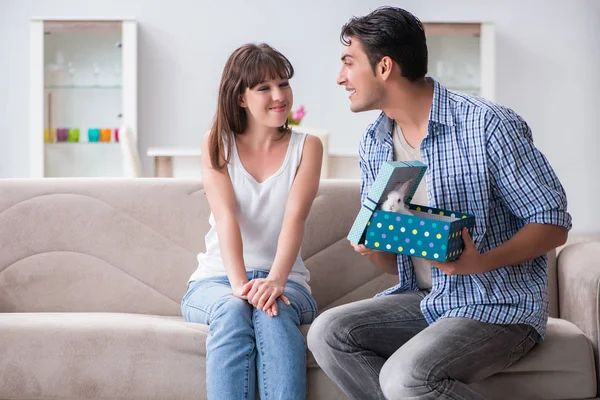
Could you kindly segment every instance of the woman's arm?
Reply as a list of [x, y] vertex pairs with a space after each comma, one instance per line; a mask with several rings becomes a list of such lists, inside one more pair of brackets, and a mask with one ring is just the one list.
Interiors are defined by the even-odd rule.
[[268, 277], [254, 284], [248, 295], [248, 300], [259, 309], [267, 310], [272, 304], [276, 304], [275, 300], [282, 295], [287, 280], [300, 248], [304, 233], [305, 221], [318, 191], [323, 153], [323, 147], [320, 139], [314, 136], [307, 135], [302, 154], [302, 158], [299, 166], [287, 200], [282, 227], [278, 240], [276, 255]]
[[269, 277], [284, 285], [287, 281], [289, 274], [299, 252], [304, 233], [305, 221], [308, 215], [319, 186], [323, 152], [323, 147], [319, 137], [307, 135], [301, 160], [286, 205], [282, 228], [279, 238], [276, 256]]
[[215, 220], [221, 255], [234, 295], [238, 297], [243, 297], [241, 293], [244, 284], [248, 281], [243, 258], [243, 247], [240, 229], [235, 213], [235, 199], [232, 184], [226, 166], [219, 170], [213, 168], [210, 161], [209, 138], [209, 133], [203, 138], [202, 153], [207, 156], [202, 157], [202, 177], [207, 198]]

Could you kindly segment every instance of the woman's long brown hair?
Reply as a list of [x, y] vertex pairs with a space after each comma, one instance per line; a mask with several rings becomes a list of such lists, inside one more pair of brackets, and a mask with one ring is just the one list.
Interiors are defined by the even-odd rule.
[[[209, 132], [209, 146], [211, 166], [216, 169], [223, 169], [230, 161], [231, 151], [233, 143], [233, 135], [242, 133], [246, 130], [247, 124], [246, 111], [240, 105], [240, 101], [247, 88], [253, 88], [260, 83], [270, 79], [291, 79], [294, 74], [294, 70], [289, 60], [281, 53], [265, 43], [259, 44], [247, 44], [235, 50], [228, 59], [224, 68], [219, 89], [217, 109], [212, 127]], [[278, 129], [285, 134], [290, 131], [287, 122]]]

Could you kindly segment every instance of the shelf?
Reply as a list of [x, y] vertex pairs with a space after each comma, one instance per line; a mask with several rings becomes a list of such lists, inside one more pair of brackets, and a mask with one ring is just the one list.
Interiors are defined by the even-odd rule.
[[146, 155], [150, 157], [196, 157], [201, 156], [201, 147], [149, 147], [147, 150]]
[[479, 93], [481, 92], [481, 88], [477, 87], [457, 86], [447, 86], [448, 91], [449, 90], [466, 93], [469, 94], [475, 93]]
[[[200, 147], [151, 147], [147, 148], [146, 155], [149, 157], [196, 157], [201, 156], [201, 151]], [[336, 157], [353, 158], [358, 157], [358, 149], [354, 150], [350, 149], [346, 149], [342, 150], [336, 150], [328, 152], [329, 157]]]
[[423, 24], [426, 35], [472, 35], [476, 36], [481, 34], [481, 23], [454, 23], [432, 22], [427, 22]]
[[349, 158], [358, 158], [358, 148], [355, 150], [348, 149], [336, 150], [330, 150], [328, 154], [330, 156], [328, 157]]
[[111, 86], [89, 85], [52, 85], [50, 86], [46, 86], [43, 88], [47, 90], [56, 89], [114, 89], [120, 89], [123, 87], [121, 86]]
[[122, 26], [122, 19], [110, 19], [102, 20], [86, 18], [76, 18], [65, 20], [53, 20], [50, 18], [31, 18], [34, 20], [38, 19], [44, 22], [44, 34], [87, 33], [119, 33]]
[[122, 150], [119, 142], [55, 142], [47, 144], [43, 147], [44, 159], [44, 177], [114, 177], [123, 176], [123, 171]]
[[43, 144], [56, 147], [67, 146], [81, 146], [102, 145], [120, 145], [120, 142], [113, 142], [115, 141], [107, 142], [95, 142], [82, 141], [78, 142], [46, 142]]

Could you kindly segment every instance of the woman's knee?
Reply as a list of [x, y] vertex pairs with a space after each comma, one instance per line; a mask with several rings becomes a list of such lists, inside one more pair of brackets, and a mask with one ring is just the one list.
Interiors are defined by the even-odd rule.
[[230, 324], [235, 325], [252, 325], [252, 305], [245, 300], [236, 297], [232, 295], [231, 296], [227, 296], [217, 300], [211, 308], [210, 315], [210, 319], [209, 323], [213, 324], [216, 320], [225, 321]]
[[199, 323], [209, 325], [211, 331], [215, 331], [231, 329], [252, 329], [252, 316], [251, 318], [252, 306], [247, 301], [236, 298], [232, 296], [228, 296], [211, 303], [198, 304], [191, 301], [184, 302], [182, 305], [182, 312], [184, 319], [188, 322]]

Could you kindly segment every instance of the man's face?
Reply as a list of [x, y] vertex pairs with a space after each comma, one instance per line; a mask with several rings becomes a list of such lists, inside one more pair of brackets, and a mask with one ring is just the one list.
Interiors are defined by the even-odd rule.
[[358, 39], [352, 37], [350, 45], [345, 47], [341, 55], [342, 67], [337, 78], [337, 83], [345, 87], [350, 94], [350, 109], [354, 112], [359, 112], [377, 109], [381, 109], [381, 104], [383, 100], [384, 90], [382, 82], [375, 74], [370, 64], [362, 45]]

